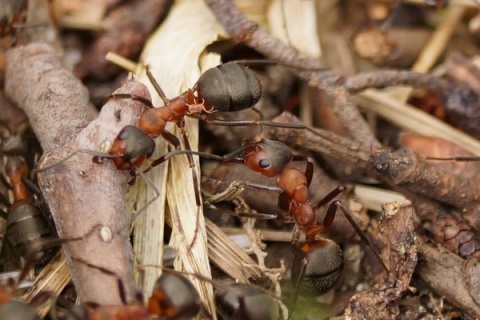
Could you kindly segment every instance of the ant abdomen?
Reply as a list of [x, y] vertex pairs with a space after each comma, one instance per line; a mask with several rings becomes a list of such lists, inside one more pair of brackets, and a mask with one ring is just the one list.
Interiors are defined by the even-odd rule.
[[243, 110], [249, 108], [257, 103], [261, 96], [261, 85], [255, 73], [249, 69], [241, 65], [234, 63], [227, 63], [208, 70], [200, 77], [196, 85], [199, 99], [203, 99], [204, 103], [208, 110], [214, 110], [222, 112], [231, 112]]
[[8, 215], [7, 220], [7, 238], [12, 244], [16, 251], [21, 257], [25, 257], [29, 252], [38, 251], [37, 255], [33, 258], [36, 262], [44, 259], [50, 254], [50, 250], [46, 248], [42, 250], [38, 249], [41, 244], [41, 239], [51, 238], [54, 237], [53, 231], [44, 216], [42, 212], [35, 207], [30, 202], [20, 201], [13, 206]]
[[268, 320], [271, 319], [280, 319], [280, 310], [277, 301], [272, 297], [259, 289], [249, 285], [243, 284], [235, 284], [218, 291], [215, 296], [218, 313], [226, 320], [247, 319], [245, 320], [260, 319]]
[[295, 283], [300, 275], [302, 268], [305, 268], [305, 274], [303, 279], [300, 284], [300, 292], [304, 295], [319, 295], [325, 293], [331, 289], [341, 279], [344, 263], [343, 254], [338, 244], [328, 239], [318, 239], [318, 240], [307, 242], [301, 245], [300, 250], [303, 252], [296, 255], [292, 267], [292, 279]]
[[165, 272], [163, 272], [161, 276], [158, 278], [148, 303], [148, 309], [150, 314], [167, 317], [173, 319], [190, 319], [196, 316], [199, 312], [201, 308], [201, 302], [198, 294], [194, 286], [186, 277], [176, 274]]

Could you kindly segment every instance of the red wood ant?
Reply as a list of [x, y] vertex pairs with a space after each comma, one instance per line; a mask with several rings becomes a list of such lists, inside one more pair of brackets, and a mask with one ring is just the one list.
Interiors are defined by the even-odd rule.
[[[199, 312], [202, 306], [200, 298], [194, 286], [188, 279], [178, 272], [167, 269], [158, 278], [146, 305], [144, 304], [142, 294], [138, 293], [133, 303], [127, 303], [123, 281], [116, 273], [105, 268], [88, 262], [80, 258], [72, 257], [72, 259], [89, 267], [116, 278], [120, 297], [124, 305], [99, 305], [95, 303], [86, 302], [79, 306], [75, 306], [66, 311], [66, 318], [70, 319], [73, 318], [80, 320], [145, 320], [154, 318], [167, 319], [190, 319], [196, 316]], [[52, 318], [58, 319], [57, 312], [52, 309], [51, 314]]]
[[149, 297], [146, 307], [140, 298], [138, 303], [118, 306], [99, 306], [86, 304], [83, 309], [84, 319], [93, 320], [122, 319], [126, 320], [129, 319], [136, 320], [149, 319], [156, 317], [163, 319], [190, 319], [196, 316], [199, 312], [201, 308], [201, 302], [198, 294], [194, 286], [188, 279], [181, 275], [174, 273], [164, 272], [157, 280], [152, 293], [151, 297]]
[[23, 24], [26, 18], [26, 12], [28, 5], [28, 0], [10, 0], [6, 1], [4, 0], [1, 7], [0, 12], [0, 39], [9, 35], [14, 35], [19, 25]]
[[[309, 200], [308, 189], [313, 176], [313, 161], [307, 157], [305, 171], [303, 172], [291, 165], [294, 157], [290, 149], [282, 142], [264, 139], [259, 141], [246, 141], [241, 149], [224, 156], [219, 156], [198, 152], [189, 152], [208, 158], [224, 161], [242, 162], [252, 170], [268, 177], [278, 177], [277, 186], [281, 191], [278, 206], [291, 215], [283, 220], [295, 222], [295, 230], [292, 241], [294, 249], [297, 253], [292, 271], [292, 277], [297, 280], [297, 292], [318, 295], [330, 290], [340, 278], [343, 270], [343, 257], [340, 247], [334, 242], [325, 238], [319, 238], [318, 235], [330, 227], [333, 222], [338, 208], [343, 212], [361, 238], [372, 250], [387, 272], [389, 271], [370, 242], [358, 226], [348, 210], [343, 205], [340, 200], [333, 200], [346, 189], [343, 185], [334, 189], [316, 204], [312, 204]], [[325, 217], [321, 223], [317, 221], [315, 211], [324, 205], [328, 205]], [[188, 151], [172, 152], [162, 157], [164, 159]], [[301, 233], [305, 236], [305, 240], [299, 241]]]
[[[28, 174], [28, 168], [24, 160], [18, 156], [10, 156], [6, 165], [6, 173], [10, 180], [13, 190], [14, 198], [14, 202], [11, 207], [7, 219], [7, 238], [21, 257], [25, 257], [28, 252], [41, 245], [41, 239], [56, 237], [52, 227], [42, 211], [34, 204], [34, 200], [30, 189], [27, 184], [34, 186], [27, 178]], [[53, 250], [52, 248], [39, 249], [33, 260], [37, 261], [43, 260], [51, 254]]]
[[21, 319], [30, 320], [35, 320], [39, 319], [37, 312], [35, 307], [24, 302], [13, 299], [10, 290], [5, 286], [0, 284], [0, 319], [11, 320]]

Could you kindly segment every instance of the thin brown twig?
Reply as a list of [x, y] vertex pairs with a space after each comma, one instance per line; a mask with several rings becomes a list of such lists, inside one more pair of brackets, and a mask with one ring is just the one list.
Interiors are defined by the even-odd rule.
[[302, 79], [308, 81], [310, 85], [326, 92], [334, 100], [333, 107], [334, 111], [346, 126], [354, 140], [363, 141], [373, 146], [378, 146], [380, 145], [372, 133], [356, 106], [349, 99], [348, 93], [341, 85], [342, 81], [342, 77], [334, 72], [324, 70], [325, 67], [320, 64], [317, 60], [301, 55], [294, 49], [285, 45], [279, 40], [269, 35], [267, 31], [253, 22], [249, 20], [239, 11], [231, 0], [204, 0], [235, 41], [245, 43], [259, 52], [287, 66], [292, 66], [291, 71], [296, 75]]

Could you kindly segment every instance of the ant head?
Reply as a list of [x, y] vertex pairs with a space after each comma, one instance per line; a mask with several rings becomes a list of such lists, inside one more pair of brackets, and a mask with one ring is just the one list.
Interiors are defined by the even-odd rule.
[[241, 284], [235, 284], [218, 291], [215, 296], [216, 303], [219, 314], [225, 319], [280, 319], [280, 311], [279, 306], [275, 299], [258, 288], [249, 285]]
[[114, 158], [113, 160], [117, 168], [121, 170], [127, 170], [131, 169], [131, 163], [138, 167], [149, 157], [150, 157], [155, 149], [155, 143], [152, 138], [143, 132], [138, 128], [134, 126], [128, 125], [121, 130], [113, 143], [110, 153], [112, 155], [123, 155], [123, 157]]
[[295, 281], [300, 281], [299, 286], [300, 293], [306, 295], [319, 295], [324, 293], [331, 289], [338, 281], [341, 277], [344, 264], [343, 254], [337, 243], [327, 239], [319, 239], [317, 240], [303, 243], [300, 248], [302, 253], [296, 256], [292, 268], [292, 279]]
[[222, 112], [231, 112], [243, 110], [249, 108], [257, 103], [261, 96], [261, 85], [256, 75], [251, 70], [244, 66], [233, 63], [227, 63], [208, 70], [201, 76], [195, 86], [199, 99], [203, 99], [205, 106], [210, 110], [216, 110]]
[[[12, 156], [10, 157], [8, 157], [8, 158], [5, 169], [7, 174], [11, 180], [12, 180], [20, 179], [22, 176], [25, 177], [28, 175], [28, 168], [26, 163], [21, 156]], [[13, 181], [11, 182], [14, 183]]]
[[245, 151], [244, 162], [250, 169], [269, 177], [273, 177], [281, 173], [292, 160], [293, 156], [289, 148], [284, 144], [278, 141], [268, 140], [262, 140], [260, 141], [247, 141], [245, 144]]
[[162, 316], [169, 318], [182, 319], [191, 319], [197, 315], [201, 307], [201, 302], [198, 294], [192, 283], [185, 277], [175, 273], [163, 272], [155, 284], [152, 295], [149, 300], [148, 305], [148, 309], [151, 314]]

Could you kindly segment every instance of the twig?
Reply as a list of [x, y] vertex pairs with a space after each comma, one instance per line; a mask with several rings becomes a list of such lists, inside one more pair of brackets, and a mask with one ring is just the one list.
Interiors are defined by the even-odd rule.
[[268, 34], [265, 30], [246, 18], [235, 6], [231, 0], [205, 0], [218, 19], [223, 25], [235, 41], [243, 42], [263, 54], [287, 66], [292, 66], [291, 71], [296, 75], [302, 79], [308, 81], [310, 85], [326, 92], [334, 100], [333, 107], [334, 111], [344, 124], [354, 138], [364, 142], [373, 146], [379, 146], [379, 142], [375, 138], [354, 104], [350, 101], [348, 93], [341, 85], [342, 76], [330, 71], [322, 71], [323, 66], [316, 60], [302, 55], [297, 52], [292, 48], [284, 45], [282, 42]]
[[449, 252], [442, 248], [422, 241], [419, 242], [419, 263], [415, 272], [431, 286], [434, 292], [441, 296], [445, 296], [448, 300], [474, 318], [480, 317], [480, 305], [473, 297], [479, 297], [471, 290], [476, 288], [470, 286], [466, 279], [471, 277], [471, 271], [475, 272], [479, 268], [476, 268], [453, 253]]

